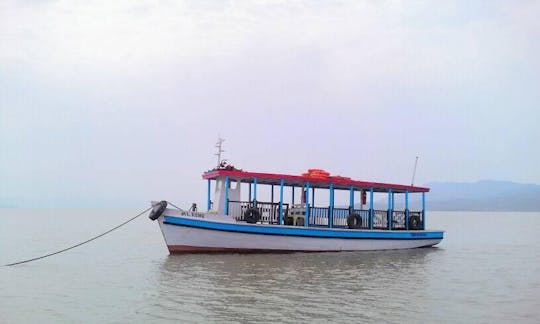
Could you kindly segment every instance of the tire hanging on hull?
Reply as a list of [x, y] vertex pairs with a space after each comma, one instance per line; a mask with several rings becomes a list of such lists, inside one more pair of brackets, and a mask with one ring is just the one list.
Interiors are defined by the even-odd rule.
[[252, 207], [250, 208], [249, 208], [245, 211], [244, 216], [245, 221], [250, 224], [254, 224], [258, 222], [260, 220], [261, 216], [261, 215], [258, 209], [253, 207]]
[[167, 206], [167, 201], [160, 201], [160, 202], [154, 205], [153, 208], [148, 217], [153, 221], [157, 220], [163, 213], [165, 210]]
[[350, 214], [347, 218], [347, 224], [349, 229], [360, 229], [362, 225], [362, 220], [359, 214], [353, 213], [354, 214]]
[[417, 230], [421, 229], [421, 221], [419, 216], [411, 216], [409, 219], [409, 229], [413, 230]]

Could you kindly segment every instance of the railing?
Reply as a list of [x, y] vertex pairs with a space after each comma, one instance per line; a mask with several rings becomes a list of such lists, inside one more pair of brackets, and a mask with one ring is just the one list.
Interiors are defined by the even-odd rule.
[[[235, 219], [239, 221], [244, 221], [244, 214], [246, 210], [252, 207], [257, 208], [261, 216], [260, 220], [262, 223], [275, 224], [279, 224], [279, 203], [265, 202], [256, 202], [256, 203], [248, 201], [229, 201], [229, 214]], [[283, 202], [282, 209], [283, 207], [284, 219], [288, 214], [289, 204]]]
[[368, 229], [370, 228], [369, 219], [369, 210], [360, 210], [356, 209], [355, 208], [354, 213], [360, 215], [362, 221], [361, 224], [361, 228], [364, 229]]
[[[424, 229], [424, 219], [422, 211], [408, 211], [408, 218], [406, 211], [392, 211], [392, 230], [420, 230]], [[418, 228], [411, 228], [410, 221], [411, 217], [417, 217], [420, 219], [420, 223], [418, 224]]]
[[[309, 214], [310, 225], [323, 226], [327, 227], [329, 222], [328, 216], [330, 208], [324, 207], [310, 207], [310, 216]], [[347, 218], [351, 213], [349, 208], [333, 208], [333, 218], [332, 227], [347, 227]], [[369, 210], [362, 210], [356, 209], [352, 212], [361, 216], [362, 221], [361, 228], [369, 229]]]
[[309, 217], [310, 225], [325, 226], [329, 225], [328, 224], [328, 218], [329, 208], [321, 207], [310, 207], [309, 212]]
[[350, 213], [350, 209], [348, 208], [334, 208], [333, 211], [333, 227], [347, 227], [347, 217], [348, 217]]
[[397, 230], [405, 230], [406, 228], [406, 216], [405, 211], [392, 211], [392, 229]]
[[388, 229], [388, 211], [386, 210], [373, 210], [373, 228], [376, 229]]
[[[409, 211], [407, 216], [405, 211], [392, 211], [392, 230], [411, 230], [407, 223], [407, 219], [417, 215], [420, 219], [419, 229], [424, 229], [424, 216], [422, 211]], [[292, 225], [303, 226], [305, 218], [305, 205], [295, 205], [291, 210], [288, 203], [283, 203], [283, 220], [285, 225]], [[261, 215], [260, 222], [271, 224], [279, 224], [279, 203], [265, 202], [256, 202], [256, 207]], [[309, 225], [327, 227], [329, 223], [329, 207], [309, 207]], [[255, 203], [248, 201], [229, 201], [229, 214], [235, 219], [239, 221], [244, 221], [244, 214], [247, 209], [253, 207]], [[341, 228], [347, 228], [347, 219], [351, 212], [349, 208], [337, 208], [333, 208], [332, 227]], [[385, 210], [373, 210], [373, 229], [383, 229], [388, 230], [389, 211]], [[369, 229], [370, 225], [369, 221], [370, 215], [370, 210], [364, 210], [354, 209], [353, 213], [360, 215], [362, 221], [361, 226], [362, 229]]]
[[[422, 229], [423, 219], [422, 212], [415, 212], [409, 211], [409, 218], [407, 218], [405, 211], [392, 211], [392, 230], [404, 230], [408, 229], [412, 230], [407, 223], [407, 219], [410, 219], [411, 216], [418, 216], [421, 220], [420, 225], [420, 229]], [[388, 211], [384, 210], [374, 210], [374, 216], [373, 223], [374, 221], [373, 229], [388, 229]]]

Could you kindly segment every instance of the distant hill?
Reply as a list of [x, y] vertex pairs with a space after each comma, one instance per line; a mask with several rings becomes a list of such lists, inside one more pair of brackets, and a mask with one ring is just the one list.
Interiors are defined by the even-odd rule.
[[502, 181], [485, 180], [472, 183], [434, 182], [425, 185], [431, 189], [427, 197], [429, 211], [430, 210], [453, 211], [457, 210], [478, 211], [540, 211], [540, 185], [532, 184], [524, 184]]

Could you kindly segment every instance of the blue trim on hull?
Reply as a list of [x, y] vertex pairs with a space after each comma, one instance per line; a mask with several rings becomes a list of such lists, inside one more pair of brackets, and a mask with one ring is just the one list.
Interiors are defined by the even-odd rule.
[[223, 223], [194, 219], [170, 216], [164, 216], [164, 223], [173, 225], [193, 227], [214, 230], [252, 234], [294, 236], [324, 238], [355, 239], [375, 239], [398, 240], [406, 240], [443, 239], [443, 231], [371, 231], [339, 229], [297, 227], [247, 224]]

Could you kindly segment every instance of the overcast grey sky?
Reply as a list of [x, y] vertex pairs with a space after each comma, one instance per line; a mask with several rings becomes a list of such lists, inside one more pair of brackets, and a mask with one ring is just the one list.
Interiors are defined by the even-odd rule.
[[0, 1], [0, 205], [48, 206], [103, 205], [143, 206], [149, 199], [168, 199], [188, 205], [192, 201], [203, 202], [206, 188], [199, 174], [215, 165], [214, 144], [219, 133], [226, 139], [225, 157], [241, 169], [298, 174], [313, 166], [353, 178], [409, 184], [416, 154], [420, 156], [416, 182], [498, 180], [540, 183], [540, 41], [540, 1], [109, 1]]

